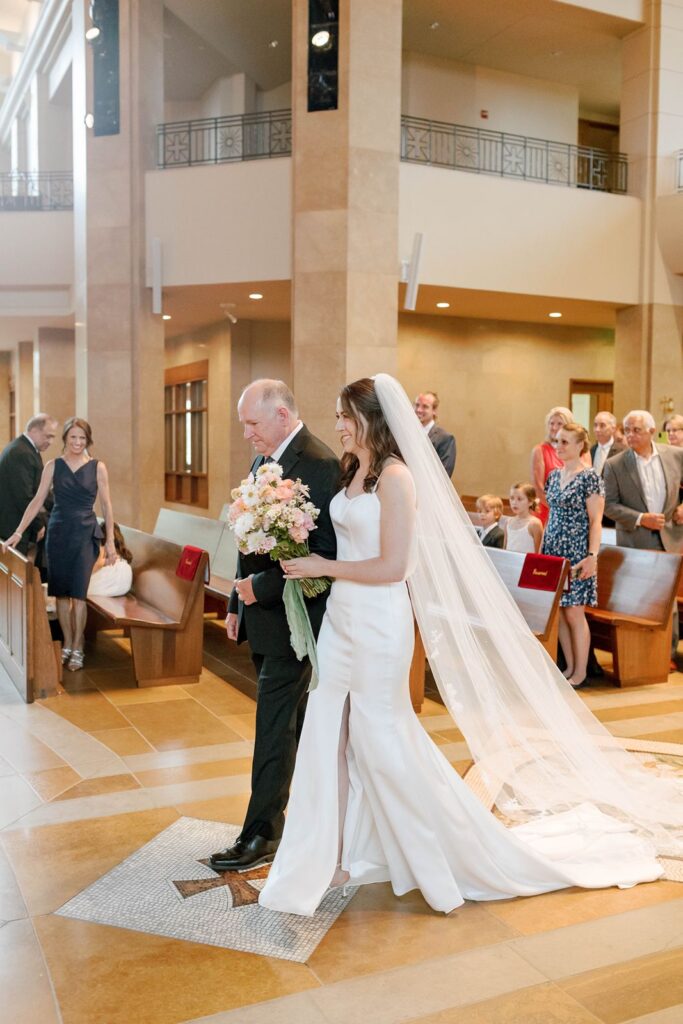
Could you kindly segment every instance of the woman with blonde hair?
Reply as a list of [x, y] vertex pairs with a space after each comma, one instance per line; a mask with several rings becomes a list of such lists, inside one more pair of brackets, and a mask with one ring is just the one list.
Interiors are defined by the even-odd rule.
[[545, 418], [545, 440], [533, 448], [531, 455], [531, 468], [532, 482], [540, 503], [536, 513], [545, 527], [548, 520], [549, 510], [545, 495], [546, 482], [550, 473], [555, 470], [561, 468], [562, 463], [557, 454], [556, 447], [556, 440], [559, 431], [565, 424], [574, 421], [573, 413], [566, 407], [557, 406], [550, 409]]
[[557, 441], [562, 468], [553, 470], [548, 477], [546, 493], [550, 514], [543, 542], [543, 553], [567, 558], [571, 564], [570, 590], [562, 595], [560, 605], [559, 639], [566, 662], [565, 676], [575, 689], [581, 688], [586, 680], [590, 641], [590, 633], [584, 607], [597, 605], [597, 557], [600, 546], [604, 505], [604, 483], [595, 470], [584, 465], [581, 458], [588, 450], [588, 434], [583, 426], [569, 421], [559, 431]]

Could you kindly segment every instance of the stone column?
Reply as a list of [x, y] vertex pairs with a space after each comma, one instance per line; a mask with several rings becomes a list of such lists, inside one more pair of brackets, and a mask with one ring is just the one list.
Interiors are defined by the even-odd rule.
[[115, 517], [126, 524], [151, 530], [163, 498], [164, 436], [163, 428], [164, 336], [160, 317], [151, 316], [151, 291], [145, 287], [146, 244], [144, 199], [145, 171], [155, 166], [156, 125], [163, 120], [163, 0], [120, 0], [120, 133], [97, 137], [83, 125], [86, 112], [92, 109], [92, 54], [85, 40], [87, 0], [73, 0], [73, 108], [76, 347], [76, 410], [91, 422], [95, 443], [93, 453], [108, 465]]
[[38, 411], [49, 413], [59, 422], [60, 430], [54, 443], [43, 457], [44, 461], [60, 454], [62, 446], [61, 437], [61, 427], [67, 419], [75, 414], [75, 374], [74, 351], [74, 330], [69, 328], [38, 328], [34, 345], [34, 378], [35, 406]]
[[683, 408], [683, 279], [667, 267], [657, 237], [657, 197], [672, 193], [674, 178], [674, 151], [683, 147], [683, 0], [646, 0], [646, 24], [624, 40], [620, 148], [629, 156], [629, 191], [642, 199], [640, 304], [617, 313], [615, 364], [615, 408], [622, 413], [633, 407], [649, 408], [658, 421], [663, 418], [661, 400], [671, 396], [677, 409]]
[[0, 451], [11, 441], [10, 433], [10, 390], [11, 356], [11, 352], [0, 352]]
[[342, 384], [379, 371], [397, 372], [398, 226], [402, 3], [398, 0], [341, 0], [339, 28], [339, 99], [337, 111], [307, 111], [308, 0], [293, 0], [293, 220], [292, 375], [294, 390], [309, 428], [330, 442], [333, 437], [335, 399]]
[[13, 363], [16, 419], [15, 426], [17, 436], [24, 430], [26, 423], [36, 412], [34, 401], [33, 350], [33, 343], [29, 341], [23, 341], [18, 343]]

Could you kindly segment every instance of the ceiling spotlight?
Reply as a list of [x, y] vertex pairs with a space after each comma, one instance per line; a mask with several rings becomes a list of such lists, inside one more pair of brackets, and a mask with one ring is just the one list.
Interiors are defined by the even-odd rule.
[[275, 39], [272, 39], [268, 44], [269, 48], [274, 49], [278, 48], [279, 42], [279, 41]]
[[560, 312], [551, 312], [547, 315], [551, 318], [561, 318], [563, 314]]
[[253, 300], [259, 300], [263, 299], [263, 294], [259, 292], [251, 292], [253, 293], [249, 293], [249, 298]]
[[311, 43], [316, 49], [320, 50], [329, 49], [333, 40], [331, 34], [328, 30], [321, 30], [316, 32], [315, 32], [311, 38]]
[[84, 123], [87, 129], [92, 129], [94, 126], [94, 116], [91, 112], [87, 112], [84, 118]]
[[434, 21], [429, 26], [432, 31], [436, 30], [440, 27], [440, 23], [438, 21]]
[[437, 308], [450, 308], [450, 303], [445, 301], [441, 301], [436, 303]]
[[224, 315], [233, 325], [237, 323], [237, 318], [230, 310], [234, 309], [236, 305], [235, 303], [220, 303], [219, 305]]
[[85, 33], [85, 39], [91, 42], [98, 38], [100, 34], [100, 30], [97, 26], [93, 26], [89, 27]]
[[163, 314], [162, 316], [162, 320], [166, 321], [170, 321], [172, 318], [170, 314]]

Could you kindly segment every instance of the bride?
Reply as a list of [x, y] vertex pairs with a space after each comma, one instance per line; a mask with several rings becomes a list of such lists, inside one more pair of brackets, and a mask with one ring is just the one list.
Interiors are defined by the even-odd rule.
[[[258, 902], [269, 909], [311, 916], [330, 885], [390, 881], [397, 896], [417, 887], [435, 910], [449, 912], [465, 901], [525, 896], [568, 887], [630, 886], [662, 876], [657, 854], [677, 851], [683, 819], [683, 794], [674, 781], [652, 777], [588, 711], [530, 631], [486, 555], [401, 386], [382, 373], [345, 386], [337, 403], [337, 427], [343, 449], [342, 488], [329, 507], [339, 545], [336, 561], [314, 555], [282, 562], [287, 578], [330, 576], [334, 580], [318, 642], [319, 685], [309, 696], [283, 838]], [[457, 774], [420, 725], [411, 707], [408, 684], [416, 615], [431, 666], [446, 705], [467, 740], [480, 784], [513, 827], [505, 827]]]

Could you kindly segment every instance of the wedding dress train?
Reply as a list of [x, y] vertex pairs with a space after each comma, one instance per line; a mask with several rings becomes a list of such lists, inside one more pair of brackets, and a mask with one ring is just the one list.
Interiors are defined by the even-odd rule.
[[[629, 822], [610, 817], [589, 802], [507, 829], [476, 797], [422, 728], [411, 706], [408, 682], [414, 635], [413, 612], [406, 582], [372, 586], [338, 579], [333, 584], [318, 642], [319, 685], [310, 695], [297, 758], [284, 834], [259, 902], [272, 910], [311, 916], [326, 892], [339, 858], [338, 745], [345, 705], [349, 699], [349, 736], [346, 752], [349, 775], [349, 797], [343, 824], [342, 867], [350, 873], [350, 884], [390, 881], [397, 896], [419, 887], [430, 907], [447, 913], [468, 900], [489, 900], [531, 895], [567, 887], [629, 886], [662, 876], [651, 842], [635, 833]], [[339, 560], [346, 561], [374, 558], [380, 554], [380, 500], [373, 491], [350, 499], [341, 491], [332, 501], [330, 511], [337, 536]]]

